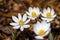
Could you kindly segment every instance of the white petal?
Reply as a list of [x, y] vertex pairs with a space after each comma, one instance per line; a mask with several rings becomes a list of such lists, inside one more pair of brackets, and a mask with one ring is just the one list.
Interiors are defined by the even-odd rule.
[[49, 22], [53, 20], [55, 18], [51, 18], [49, 19], [50, 18], [45, 18], [41, 17], [42, 20]]
[[50, 22], [52, 20], [47, 20], [47, 22]]
[[27, 17], [27, 15], [25, 13], [23, 16], [23, 21], [26, 21]]
[[33, 30], [35, 33], [35, 34], [39, 35], [39, 33], [38, 33], [41, 27], [40, 23], [41, 24], [38, 20], [37, 23], [33, 25]]
[[28, 16], [29, 19], [34, 20], [36, 19], [30, 16]]
[[43, 37], [39, 36], [35, 36], [36, 39], [41, 39], [39, 40], [45, 39]]
[[47, 21], [42, 21], [41, 24], [42, 28], [46, 31], [50, 28], [50, 23], [45, 22]]
[[49, 22], [53, 20], [55, 18], [51, 18], [46, 20], [48, 21], [46, 22]]
[[37, 13], [37, 16], [35, 17], [39, 17], [41, 12]]
[[45, 21], [49, 22], [52, 21], [48, 19]]
[[34, 33], [37, 35], [39, 35], [37, 26], [35, 25], [34, 24], [33, 29]]
[[26, 14], [30, 16], [31, 14], [30, 13], [26, 11]]
[[24, 29], [23, 25], [22, 27], [21, 25], [20, 30], [23, 31]]
[[36, 8], [34, 6], [33, 11], [37, 12], [36, 11]]
[[46, 14], [47, 10], [45, 8], [43, 11], [44, 16]]
[[51, 14], [53, 17], [54, 13], [54, 9], [51, 10]]
[[39, 16], [41, 13], [42, 12], [38, 12], [37, 16]]
[[41, 17], [42, 20], [47, 20], [47, 18], [45, 18]]
[[40, 10], [37, 6], [36, 10], [39, 12], [40, 12]]
[[38, 22], [37, 20], [37, 24], [40, 24], [39, 20]]
[[42, 23], [47, 24], [47, 22], [46, 21], [42, 21], [41, 24], [44, 24]]
[[47, 31], [50, 27], [50, 23], [47, 23], [45, 27], [45, 31]]
[[10, 23], [10, 25], [15, 26], [19, 25], [16, 23]]
[[47, 21], [42, 21], [39, 25], [37, 24], [39, 27], [39, 29], [44, 29], [46, 32], [50, 27], [50, 23], [45, 22]]
[[37, 9], [35, 7], [32, 9]]
[[49, 7], [48, 6], [47, 10], [49, 13], [51, 11]]
[[29, 19], [23, 24], [26, 24], [30, 22], [30, 19]]
[[55, 15], [51, 16], [54, 18], [57, 16]]
[[36, 12], [37, 16], [39, 16], [41, 12], [40, 11], [38, 7], [36, 9], [35, 7], [33, 11]]
[[46, 12], [45, 14], [41, 13], [42, 16], [45, 17], [47, 16], [45, 16]]
[[17, 23], [18, 21], [17, 17], [13, 16], [12, 17], [13, 21]]
[[44, 33], [43, 37], [48, 35], [51, 30], [50, 27], [45, 34]]
[[22, 18], [21, 14], [19, 12], [18, 14], [18, 19], [21, 20]]
[[14, 26], [13, 28], [15, 29], [19, 29], [20, 26]]
[[29, 10], [30, 13], [33, 9], [32, 8], [32, 7], [29, 7], [28, 11]]
[[29, 28], [31, 26], [29, 25], [23, 25], [24, 28]]

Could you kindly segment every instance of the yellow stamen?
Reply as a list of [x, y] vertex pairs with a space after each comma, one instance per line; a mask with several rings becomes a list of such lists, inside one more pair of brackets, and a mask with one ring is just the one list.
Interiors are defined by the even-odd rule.
[[47, 12], [46, 15], [47, 18], [51, 18], [51, 13]]
[[40, 37], [41, 36], [45, 34], [45, 30], [41, 29], [39, 32]]
[[31, 17], [36, 17], [36, 12], [33, 11], [31, 15], [33, 16]]
[[24, 24], [24, 21], [23, 20], [19, 20], [19, 24], [22, 25]]

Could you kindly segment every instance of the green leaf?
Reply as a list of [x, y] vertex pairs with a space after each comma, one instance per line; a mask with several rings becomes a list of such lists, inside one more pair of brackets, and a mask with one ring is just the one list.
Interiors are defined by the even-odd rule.
[[54, 40], [54, 38], [51, 32], [49, 35], [49, 40]]

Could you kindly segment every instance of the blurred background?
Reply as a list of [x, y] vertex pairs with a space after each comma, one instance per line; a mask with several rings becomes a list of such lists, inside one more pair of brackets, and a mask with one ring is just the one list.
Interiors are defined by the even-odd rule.
[[[27, 11], [29, 7], [39, 7], [39, 8], [41, 11], [45, 8], [49, 7], [54, 9], [57, 16], [56, 17], [52, 22], [51, 20], [51, 30], [52, 28], [51, 32], [53, 35], [54, 40], [60, 40], [60, 0], [0, 0], [0, 40], [13, 40], [14, 34], [16, 31], [16, 30], [12, 28], [13, 27], [8, 24], [11, 22], [13, 22], [12, 19], [13, 14], [15, 16], [17, 16], [18, 13], [21, 13], [22, 16], [25, 12], [26, 11]], [[31, 29], [33, 28], [31, 27], [26, 29], [22, 32], [19, 30], [18, 29], [17, 35], [17, 39], [15, 40], [26, 40], [24, 39], [29, 38], [29, 40], [33, 40], [35, 35], [35, 34]], [[35, 20], [36, 21], [32, 21], [29, 23], [33, 24], [37, 21]], [[45, 37], [45, 40], [49, 40], [48, 37], [49, 36]], [[36, 18], [39, 20], [41, 19]]]

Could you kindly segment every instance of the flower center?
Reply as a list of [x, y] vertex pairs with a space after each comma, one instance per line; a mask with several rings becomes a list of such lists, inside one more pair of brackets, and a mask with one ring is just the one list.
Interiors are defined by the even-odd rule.
[[33, 11], [31, 15], [33, 16], [31, 17], [36, 17], [36, 12]]
[[40, 37], [41, 36], [45, 34], [45, 32], [42, 28], [39, 32]]
[[51, 18], [51, 13], [47, 12], [46, 15], [47, 18]]
[[22, 25], [24, 24], [24, 21], [23, 20], [19, 20], [19, 24]]

